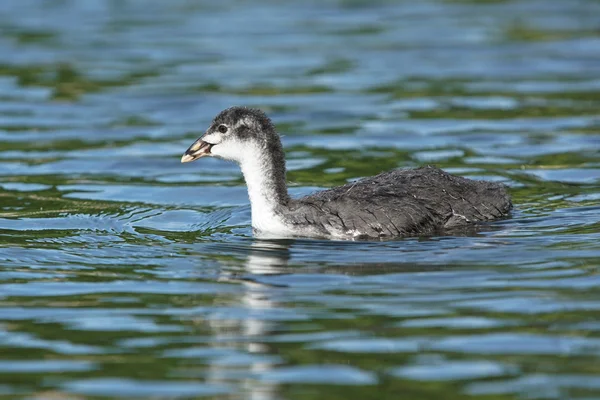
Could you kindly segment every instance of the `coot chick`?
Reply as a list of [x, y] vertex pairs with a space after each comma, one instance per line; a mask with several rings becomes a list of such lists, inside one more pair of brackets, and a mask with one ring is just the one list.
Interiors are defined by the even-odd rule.
[[297, 199], [290, 198], [287, 189], [284, 151], [278, 134], [270, 119], [260, 110], [242, 107], [231, 107], [217, 115], [206, 132], [189, 147], [181, 159], [183, 163], [193, 161], [204, 156], [211, 156], [239, 163], [248, 188], [254, 234], [264, 237], [308, 237], [338, 239], [387, 239], [397, 237], [434, 235], [505, 216], [511, 208], [511, 200], [504, 185], [486, 181], [478, 181], [452, 175], [432, 166], [403, 170], [393, 170]]

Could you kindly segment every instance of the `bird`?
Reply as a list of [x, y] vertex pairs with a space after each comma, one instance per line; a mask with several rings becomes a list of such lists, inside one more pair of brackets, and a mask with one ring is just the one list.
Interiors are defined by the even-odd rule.
[[235, 162], [240, 166], [248, 191], [251, 208], [252, 235], [264, 238], [308, 238], [342, 240], [383, 240], [406, 237], [433, 236], [480, 225], [480, 223], [506, 217], [513, 206], [506, 186], [500, 183], [469, 179], [448, 173], [434, 166], [428, 165], [412, 169], [395, 169], [299, 198], [292, 198], [287, 192], [285, 154], [280, 137], [271, 119], [262, 110], [238, 106], [222, 110], [213, 120], [207, 130], [183, 154], [181, 162], [186, 163], [208, 156]]

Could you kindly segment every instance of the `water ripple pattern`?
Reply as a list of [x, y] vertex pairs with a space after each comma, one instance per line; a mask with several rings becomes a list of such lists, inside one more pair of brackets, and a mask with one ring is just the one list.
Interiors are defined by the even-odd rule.
[[[98, 398], [231, 399], [464, 399], [600, 399], [600, 5], [598, 1], [487, 0], [366, 1], [361, 0], [275, 1], [9, 0], [0, 3], [0, 270], [0, 399]], [[310, 240], [253, 240], [246, 189], [238, 166], [211, 158], [182, 166], [178, 158], [218, 111], [232, 105], [261, 107], [275, 120], [286, 147], [291, 195], [298, 196], [387, 170], [433, 164], [455, 174], [508, 184], [516, 206], [512, 216], [468, 235], [354, 243]]]

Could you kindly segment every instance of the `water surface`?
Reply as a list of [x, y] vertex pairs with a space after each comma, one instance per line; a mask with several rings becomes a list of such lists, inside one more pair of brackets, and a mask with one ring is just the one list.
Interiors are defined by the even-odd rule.
[[[251, 2], [12, 0], [0, 3], [0, 307], [0, 398], [139, 398], [370, 399], [491, 398], [590, 399], [600, 397], [600, 49], [599, 1], [325, 1]], [[502, 182], [510, 187], [516, 207], [510, 219], [496, 222], [474, 235], [357, 243], [307, 240], [262, 241], [252, 238], [247, 193], [238, 167], [212, 158], [183, 166], [178, 159], [221, 109], [236, 104], [260, 107], [271, 115], [285, 139], [292, 195], [298, 196], [390, 169], [434, 164], [461, 176]]]

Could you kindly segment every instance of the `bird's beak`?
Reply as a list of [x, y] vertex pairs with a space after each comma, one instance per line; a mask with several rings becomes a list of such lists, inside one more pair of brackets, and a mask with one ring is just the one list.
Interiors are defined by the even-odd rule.
[[210, 155], [210, 151], [213, 145], [202, 140], [198, 139], [189, 147], [181, 158], [181, 162], [184, 163], [193, 161], [204, 156]]

